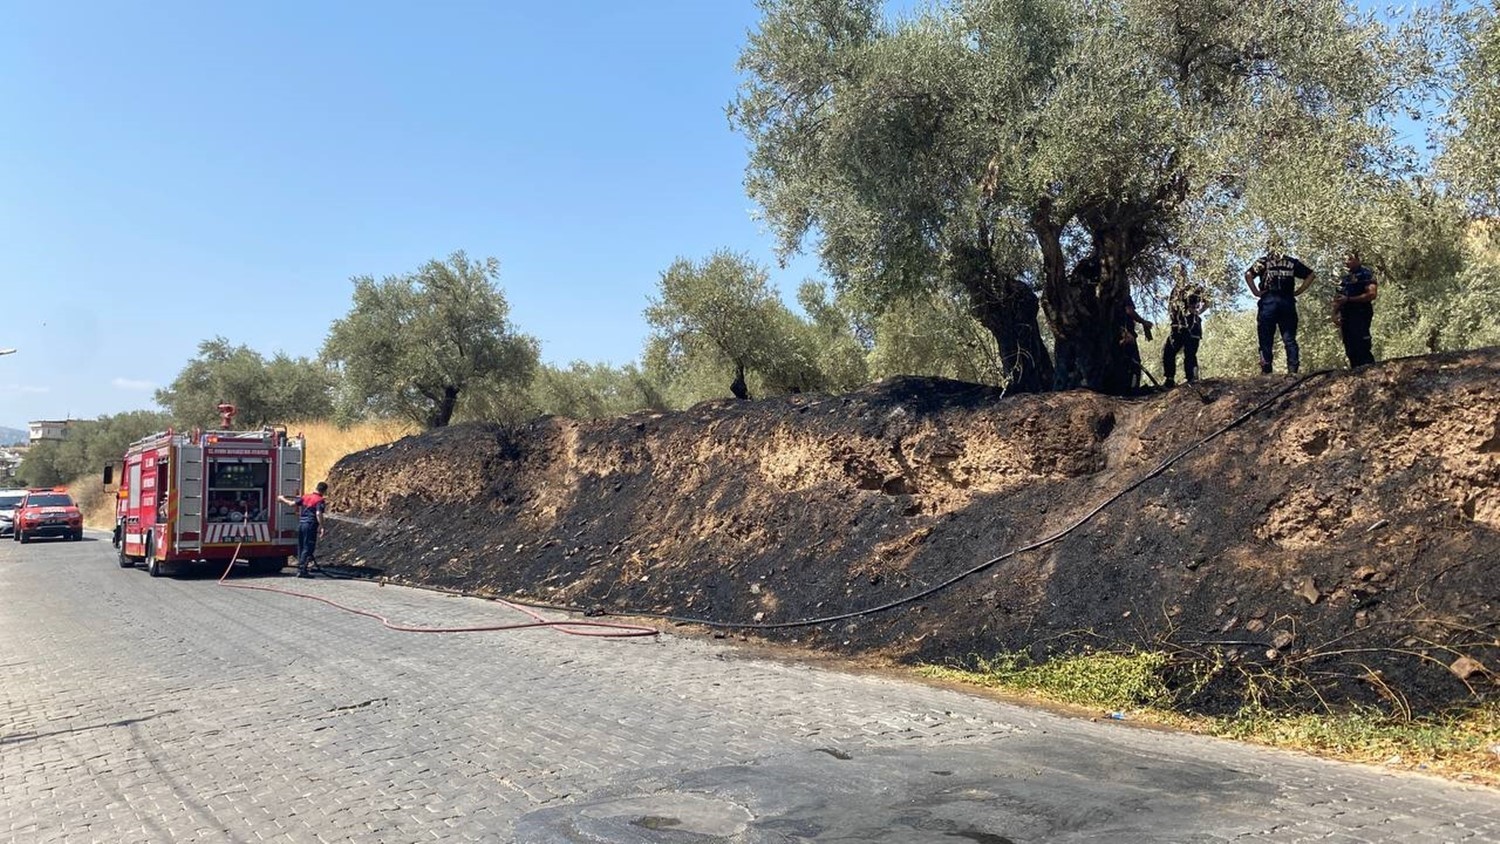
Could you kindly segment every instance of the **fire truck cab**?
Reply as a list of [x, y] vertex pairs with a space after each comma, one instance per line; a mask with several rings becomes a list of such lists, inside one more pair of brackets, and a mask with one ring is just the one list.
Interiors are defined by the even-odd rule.
[[[144, 562], [151, 577], [162, 576], [167, 566], [204, 562], [246, 562], [255, 573], [276, 573], [296, 551], [297, 515], [294, 507], [280, 502], [277, 496], [300, 497], [302, 492], [305, 443], [301, 436], [289, 437], [283, 428], [266, 428], [250, 431], [215, 430], [180, 433], [170, 430], [142, 438], [128, 447], [120, 467], [115, 538], [122, 569]], [[105, 469], [104, 483], [111, 484], [115, 465]]]

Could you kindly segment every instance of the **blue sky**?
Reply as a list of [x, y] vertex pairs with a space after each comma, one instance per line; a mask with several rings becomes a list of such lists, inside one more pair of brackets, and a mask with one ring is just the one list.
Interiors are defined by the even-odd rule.
[[[547, 362], [635, 360], [647, 333], [641, 313], [660, 273], [678, 256], [698, 258], [725, 246], [772, 265], [772, 240], [754, 218], [742, 185], [746, 148], [723, 114], [738, 85], [734, 62], [757, 13], [751, 0], [363, 3], [23, 3], [0, 0], [0, 92], [6, 121], [0, 136], [0, 346], [20, 349], [0, 359], [0, 426], [21, 427], [31, 418], [83, 418], [152, 406], [151, 389], [171, 382], [205, 339], [218, 334], [267, 354], [316, 355], [331, 321], [348, 312], [352, 276], [399, 274], [458, 249], [501, 260], [501, 281], [520, 329], [539, 338]], [[817, 268], [805, 259], [773, 277], [788, 291]]]

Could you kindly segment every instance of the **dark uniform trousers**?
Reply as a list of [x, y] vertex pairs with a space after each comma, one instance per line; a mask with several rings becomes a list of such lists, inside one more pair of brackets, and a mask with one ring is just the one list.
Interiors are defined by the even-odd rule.
[[1195, 382], [1198, 376], [1198, 364], [1197, 357], [1201, 336], [1193, 327], [1173, 327], [1163, 348], [1163, 370], [1166, 381], [1171, 382], [1175, 380], [1177, 354], [1181, 352], [1183, 357], [1185, 379], [1190, 383]]
[[1350, 312], [1347, 308], [1341, 316], [1340, 331], [1345, 351], [1351, 367], [1375, 363], [1372, 348], [1371, 326], [1373, 313]]
[[317, 522], [304, 521], [299, 521], [297, 541], [297, 556], [299, 572], [306, 573], [308, 566], [314, 562], [319, 527]]
[[1279, 331], [1286, 352], [1288, 372], [1298, 373], [1300, 365], [1300, 352], [1297, 340], [1298, 318], [1295, 300], [1290, 297], [1274, 294], [1266, 294], [1259, 300], [1257, 320], [1257, 333], [1262, 373], [1271, 373], [1274, 336]]

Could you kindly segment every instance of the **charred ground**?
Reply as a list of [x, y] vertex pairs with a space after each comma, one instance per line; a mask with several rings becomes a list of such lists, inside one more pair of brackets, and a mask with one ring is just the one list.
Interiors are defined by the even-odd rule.
[[1285, 390], [1284, 395], [1123, 496], [1054, 544], [1008, 558], [927, 597], [887, 611], [807, 627], [746, 631], [769, 640], [902, 662], [947, 662], [1023, 650], [1038, 658], [1088, 649], [1151, 648], [1179, 656], [1184, 706], [1211, 711], [1236, 706], [1251, 684], [1278, 706], [1375, 701], [1418, 713], [1495, 697], [1500, 684], [1500, 348], [1411, 359], [1314, 377], [1216, 381], [1159, 395], [1124, 400], [1083, 392], [1008, 397], [991, 388], [936, 379], [895, 378], [852, 394], [706, 403], [680, 413], [642, 413], [591, 423], [549, 417], [519, 428], [473, 424], [441, 429], [344, 458], [329, 477], [334, 508], [369, 524], [336, 523], [324, 561], [377, 568], [394, 580], [626, 614], [645, 611], [725, 622], [776, 623], [856, 612], [911, 595], [1068, 526], [1160, 464]]

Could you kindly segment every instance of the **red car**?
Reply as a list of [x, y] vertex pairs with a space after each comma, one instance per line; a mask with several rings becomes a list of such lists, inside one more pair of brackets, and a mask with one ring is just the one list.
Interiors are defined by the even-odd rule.
[[83, 537], [83, 518], [81, 512], [67, 492], [61, 489], [33, 489], [28, 491], [16, 507], [14, 521], [14, 538], [23, 544], [34, 538], [46, 536], [67, 538], [79, 542]]

